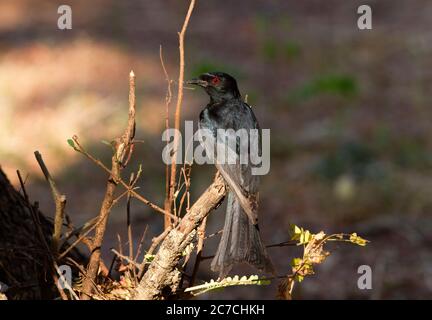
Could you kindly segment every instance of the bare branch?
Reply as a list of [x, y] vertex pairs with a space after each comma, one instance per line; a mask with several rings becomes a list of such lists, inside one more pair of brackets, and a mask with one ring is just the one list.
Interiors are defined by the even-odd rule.
[[[152, 239], [152, 243], [148, 251], [147, 250], [147, 255], [152, 255], [157, 246], [165, 239], [168, 234], [172, 229], [172, 226], [170, 226], [162, 232], [159, 236], [155, 237]], [[140, 271], [138, 275], [138, 279], [141, 279], [144, 273], [145, 269], [146, 259], [146, 255], [144, 255], [143, 259], [140, 265], [141, 266]]]
[[127, 263], [132, 265], [140, 270], [141, 270], [141, 266], [129, 257], [122, 254], [116, 250], [115, 249], [111, 249], [111, 250], [115, 255], [121, 259], [125, 260]]
[[134, 260], [137, 261], [138, 258], [141, 252], [141, 251], [144, 241], [148, 228], [148, 225], [146, 225], [146, 226], [143, 233], [137, 249], [136, 255]]
[[184, 70], [185, 65], [184, 52], [184, 41], [185, 35], [189, 22], [192, 13], [195, 5], [196, 0], [191, 0], [189, 6], [181, 31], [179, 34], [179, 47], [180, 63], [178, 82], [178, 88], [176, 105], [175, 114], [175, 131], [173, 143], [173, 151], [171, 163], [170, 190], [170, 194], [169, 198], [170, 202], [170, 208], [172, 208], [174, 201], [174, 194], [176, 186], [176, 172], [177, 168], [176, 164], [176, 160], [179, 142], [180, 138], [178, 132], [180, 128], [180, 123], [181, 109], [183, 97]]
[[[170, 231], [160, 247], [150, 266], [137, 287], [134, 299], [145, 299], [143, 300], [163, 299], [177, 290], [180, 279], [180, 273], [176, 268], [184, 250], [193, 240], [196, 234], [196, 230], [208, 214], [222, 202], [226, 193], [225, 181], [218, 173], [215, 180], [195, 203], [181, 221], [177, 227]], [[166, 292], [170, 290], [166, 290], [170, 288], [172, 292]]]
[[16, 170], [18, 178], [19, 178], [19, 180], [22, 192], [23, 192], [24, 197], [27, 202], [29, 202], [29, 198], [27, 193], [26, 191], [25, 184], [25, 180], [23, 180], [21, 174], [19, 170]]
[[62, 231], [62, 227], [64, 219], [65, 211], [66, 200], [66, 196], [60, 193], [57, 188], [55, 183], [50, 174], [43, 160], [42, 156], [39, 151], [35, 151], [34, 154], [39, 165], [46, 179], [50, 186], [55, 203], [55, 210], [54, 229], [53, 234], [52, 247], [53, 255], [57, 256], [59, 248], [59, 243]]
[[[171, 103], [172, 98], [172, 94], [171, 85], [172, 81], [170, 79], [164, 62], [162, 50], [162, 46], [160, 46], [160, 59], [162, 67], [167, 83], [167, 92], [165, 100], [166, 111], [165, 125], [165, 129], [168, 130], [169, 128], [169, 107]], [[165, 190], [165, 196], [164, 207], [165, 211], [170, 212], [171, 207], [170, 196], [170, 183], [169, 166], [170, 165], [166, 164], [165, 169], [165, 177], [166, 181]], [[166, 229], [172, 224], [170, 217], [167, 215], [165, 215], [164, 222], [164, 229]], [[169, 141], [167, 140], [166, 144], [168, 145]]]
[[[133, 253], [133, 235], [131, 222], [130, 209], [131, 200], [130, 198], [130, 194], [128, 194], [127, 198], [126, 213], [127, 215], [126, 220], [128, 237], [129, 249], [129, 256], [131, 261], [133, 261], [134, 254]], [[134, 173], [132, 173], [130, 177], [130, 186], [132, 186], [134, 179]]]
[[[124, 166], [123, 160], [128, 152], [132, 152], [131, 146], [135, 133], [135, 76], [132, 70], [129, 75], [129, 104], [128, 121], [127, 126], [122, 136], [116, 140], [114, 153], [111, 160], [111, 173], [108, 179], [106, 190], [99, 214], [99, 219], [96, 225], [92, 251], [87, 268], [87, 277], [83, 283], [83, 293], [82, 298], [86, 300], [90, 299], [94, 287], [93, 284], [95, 281], [99, 269], [101, 258], [101, 247], [102, 245], [107, 223], [114, 199], [114, 193], [117, 185], [117, 181], [121, 180], [121, 170]], [[127, 185], [126, 189], [130, 190], [129, 185]]]
[[[87, 230], [87, 231], [79, 236], [77, 240], [76, 240], [64, 251], [60, 254], [58, 258], [59, 260], [63, 258], [75, 247], [82, 241], [86, 238], [89, 233], [97, 227], [100, 221], [100, 220], [96, 222]], [[90, 245], [93, 246], [93, 243]], [[90, 250], [92, 250], [91, 247]]]
[[[121, 177], [117, 177], [114, 181], [115, 183], [119, 183], [130, 192], [131, 195], [142, 202], [161, 214], [168, 215], [177, 223], [179, 219], [175, 216], [156, 205], [151, 202], [135, 191], [130, 189], [128, 183], [121, 179]], [[93, 156], [83, 148], [79, 141], [78, 136], [74, 135], [72, 138], [75, 144], [74, 150], [82, 154], [109, 174], [113, 179], [114, 175], [110, 169], [98, 159]]]

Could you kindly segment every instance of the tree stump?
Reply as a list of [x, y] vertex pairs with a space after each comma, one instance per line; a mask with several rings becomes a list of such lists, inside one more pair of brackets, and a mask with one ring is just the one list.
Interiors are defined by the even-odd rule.
[[[58, 291], [54, 284], [50, 256], [50, 248], [53, 229], [53, 223], [44, 216], [35, 205], [30, 203], [13, 187], [0, 167], [0, 284], [1, 288], [0, 292], [5, 294], [9, 300], [20, 299], [52, 299], [58, 296]], [[72, 255], [77, 258], [78, 252], [73, 250]]]

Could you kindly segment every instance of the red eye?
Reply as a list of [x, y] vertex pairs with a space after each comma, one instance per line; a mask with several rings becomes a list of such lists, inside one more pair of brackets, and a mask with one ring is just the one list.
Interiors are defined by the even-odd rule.
[[220, 80], [221, 79], [217, 76], [216, 76], [214, 77], [213, 77], [211, 81], [213, 85], [215, 85], [219, 84]]

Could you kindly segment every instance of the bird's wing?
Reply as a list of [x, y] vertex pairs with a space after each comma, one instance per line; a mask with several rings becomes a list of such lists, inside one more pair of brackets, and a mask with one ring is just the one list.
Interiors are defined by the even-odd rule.
[[[250, 157], [245, 165], [240, 163], [240, 141], [239, 137], [235, 146], [226, 143], [226, 140], [214, 139], [214, 144], [209, 142], [207, 139], [203, 141], [205, 149], [210, 157], [217, 152], [218, 148], [218, 143], [221, 147], [226, 147], [227, 153], [225, 159], [231, 158], [229, 163], [224, 162], [220, 163], [216, 159], [212, 159], [230, 188], [236, 195], [242, 207], [253, 224], [257, 224], [258, 220], [258, 194], [259, 176], [252, 175]], [[224, 125], [218, 122], [217, 127], [221, 129], [234, 129], [234, 131], [241, 129], [246, 129], [248, 133], [249, 129], [260, 129], [255, 117], [249, 106], [245, 105], [241, 112], [235, 120], [225, 126], [227, 128], [223, 128]], [[218, 133], [213, 131], [215, 138]], [[225, 150], [222, 148], [220, 150]]]

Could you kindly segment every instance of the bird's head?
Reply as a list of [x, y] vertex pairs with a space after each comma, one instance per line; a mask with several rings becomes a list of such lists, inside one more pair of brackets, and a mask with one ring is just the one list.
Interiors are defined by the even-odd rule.
[[213, 101], [218, 101], [227, 100], [240, 97], [240, 93], [236, 81], [233, 77], [228, 74], [221, 72], [209, 72], [200, 75], [199, 77], [185, 82], [185, 83], [196, 85], [203, 87]]

